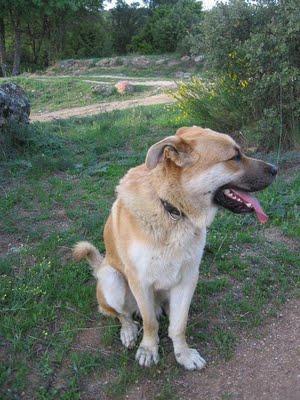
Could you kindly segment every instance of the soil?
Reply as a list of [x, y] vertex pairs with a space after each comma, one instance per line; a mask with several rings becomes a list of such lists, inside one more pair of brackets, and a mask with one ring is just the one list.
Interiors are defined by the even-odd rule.
[[146, 106], [158, 104], [165, 104], [174, 102], [174, 100], [165, 94], [157, 94], [159, 95], [154, 95], [143, 98], [134, 99], [123, 101], [119, 101], [103, 103], [99, 103], [87, 106], [64, 109], [52, 112], [47, 112], [39, 114], [31, 114], [30, 119], [32, 121], [49, 121], [57, 119], [67, 119], [71, 117], [81, 117], [94, 115], [112, 111], [117, 110], [121, 110], [138, 106]]
[[[185, 372], [176, 382], [176, 398], [188, 400], [298, 400], [300, 396], [300, 370], [299, 366], [300, 348], [300, 299], [288, 301], [284, 309], [277, 317], [261, 328], [257, 335], [257, 339], [244, 338], [236, 350], [234, 357], [228, 362], [224, 363], [208, 364], [205, 370], [194, 372]], [[155, 387], [149, 382], [139, 383], [139, 387], [132, 388], [126, 397], [132, 400], [152, 400], [155, 396]]]

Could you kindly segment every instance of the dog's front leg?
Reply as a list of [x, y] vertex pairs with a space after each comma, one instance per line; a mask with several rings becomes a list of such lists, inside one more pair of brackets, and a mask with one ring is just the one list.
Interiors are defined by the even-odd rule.
[[158, 344], [159, 340], [158, 335], [158, 322], [156, 316], [153, 288], [143, 284], [134, 277], [129, 277], [128, 282], [131, 290], [137, 302], [143, 321], [143, 338], [136, 354], [136, 359], [141, 366], [150, 367], [153, 363], [157, 364], [159, 360], [158, 351]]
[[204, 367], [206, 363], [204, 359], [200, 355], [197, 350], [189, 348], [187, 343], [185, 334], [189, 309], [191, 301], [198, 279], [198, 270], [183, 278], [183, 280], [178, 285], [171, 289], [170, 294], [170, 314], [169, 316], [170, 320], [168, 333], [173, 342], [174, 351], [177, 362], [189, 370], [200, 369]]

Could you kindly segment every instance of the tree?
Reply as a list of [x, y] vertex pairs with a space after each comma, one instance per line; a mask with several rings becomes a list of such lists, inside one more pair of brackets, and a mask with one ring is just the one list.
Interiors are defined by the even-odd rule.
[[3, 16], [0, 15], [0, 65], [2, 76], [4, 76], [5, 77], [7, 72], [6, 69], [6, 52], [5, 33], [5, 25]]
[[142, 31], [134, 40], [134, 44], [135, 50], [143, 49], [146, 45], [150, 45], [152, 51], [161, 52], [172, 52], [176, 50], [178, 45], [183, 39], [192, 30], [194, 26], [200, 24], [202, 17], [202, 3], [195, 0], [177, 0], [175, 4], [168, 1], [161, 5], [156, 5], [147, 23]]
[[115, 8], [111, 10], [112, 35], [113, 39], [113, 46], [117, 53], [121, 54], [125, 54], [128, 50], [128, 46], [131, 42], [134, 35], [136, 35], [141, 28], [144, 24], [145, 19], [148, 13], [145, 9], [137, 7], [140, 5], [138, 3], [134, 3], [129, 5], [123, 0], [118, 0]]

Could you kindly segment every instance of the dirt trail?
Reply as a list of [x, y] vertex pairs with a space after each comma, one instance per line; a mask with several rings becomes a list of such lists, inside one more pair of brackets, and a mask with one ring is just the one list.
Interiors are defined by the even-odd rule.
[[[300, 304], [300, 299], [289, 301], [277, 318], [262, 328], [259, 339], [246, 339], [239, 345], [233, 358], [228, 362], [214, 365], [210, 363], [204, 371], [184, 373], [176, 382], [176, 392], [179, 399], [186, 400], [287, 400], [296, 400], [300, 399]], [[126, 396], [132, 400], [152, 400], [155, 389], [150, 382], [146, 382], [138, 387], [132, 388]]]
[[177, 83], [173, 80], [159, 80], [151, 77], [147, 78], [143, 77], [133, 77], [121, 75], [100, 74], [92, 75], [57, 75], [53, 76], [49, 75], [32, 75], [35, 79], [40, 80], [48, 80], [62, 78], [73, 78], [80, 79], [85, 82], [95, 83], [102, 84], [110, 84], [113, 82], [106, 81], [94, 80], [91, 78], [98, 79], [102, 79], [125, 80], [130, 82], [133, 85], [151, 86], [171, 89], [177, 87]]
[[[144, 86], [166, 88], [171, 89], [175, 89], [177, 86], [176, 82], [172, 81], [166, 81], [160, 80], [162, 81], [154, 80], [139, 80], [126, 77], [122, 79], [128, 81], [131, 85], [136, 86], [140, 86], [140, 85]], [[82, 81], [90, 83], [106, 84], [110, 86], [111, 82], [94, 80], [88, 79], [82, 79]], [[101, 77], [105, 78], [105, 75]], [[97, 78], [97, 76], [94, 77]]]
[[174, 102], [174, 100], [165, 94], [157, 94], [159, 95], [154, 95], [143, 98], [131, 99], [132, 100], [110, 102], [93, 104], [88, 106], [69, 108], [51, 112], [47, 112], [39, 114], [31, 114], [30, 118], [32, 122], [33, 121], [49, 121], [57, 119], [67, 119], [71, 117], [79, 117], [90, 116], [102, 113], [109, 112], [116, 110], [121, 110], [138, 106], [146, 106], [160, 104], [165, 104]]

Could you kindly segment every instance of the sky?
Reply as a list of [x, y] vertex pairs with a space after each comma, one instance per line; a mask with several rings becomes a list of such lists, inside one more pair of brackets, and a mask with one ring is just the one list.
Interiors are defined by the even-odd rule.
[[[217, 0], [202, 0], [203, 5], [203, 9], [206, 10], [210, 9], [216, 4]], [[113, 7], [116, 2], [115, 0], [112, 0], [110, 4], [108, 3], [106, 3], [106, 8], [108, 9]], [[139, 0], [126, 0], [128, 4], [135, 2], [139, 2]], [[141, 0], [140, 2], [142, 2]]]

